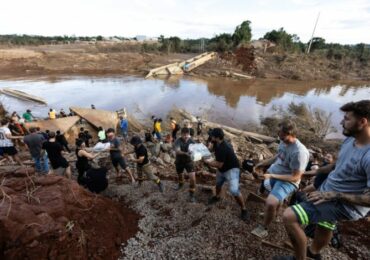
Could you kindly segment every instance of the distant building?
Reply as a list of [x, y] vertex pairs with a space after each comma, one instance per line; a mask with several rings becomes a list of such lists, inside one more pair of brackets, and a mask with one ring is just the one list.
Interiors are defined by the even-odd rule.
[[147, 40], [147, 36], [143, 35], [138, 35], [135, 37], [137, 41], [142, 42]]

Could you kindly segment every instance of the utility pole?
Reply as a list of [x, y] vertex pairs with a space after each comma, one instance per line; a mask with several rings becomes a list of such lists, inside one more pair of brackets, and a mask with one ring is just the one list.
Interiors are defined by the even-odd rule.
[[320, 15], [320, 13], [319, 11], [316, 21], [312, 34], [310, 42], [308, 47], [306, 51], [307, 54], [309, 54], [311, 47], [313, 39], [313, 38], [316, 28]]

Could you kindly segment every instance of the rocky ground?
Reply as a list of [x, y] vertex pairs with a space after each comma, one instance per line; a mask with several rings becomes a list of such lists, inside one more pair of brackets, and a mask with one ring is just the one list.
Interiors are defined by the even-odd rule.
[[[282, 246], [287, 237], [280, 218], [272, 224], [269, 236], [266, 240], [276, 246], [268, 245], [250, 233], [257, 223], [262, 222], [263, 204], [250, 193], [256, 191], [260, 181], [244, 171], [241, 175], [241, 190], [247, 201], [247, 207], [252, 216], [249, 222], [240, 221], [240, 209], [226, 189], [223, 193], [223, 200], [214, 206], [207, 206], [207, 200], [212, 194], [215, 181], [215, 171], [207, 167], [201, 162], [196, 163], [197, 187], [197, 203], [188, 203], [187, 198], [187, 186], [179, 192], [175, 191], [177, 176], [173, 162], [174, 158], [168, 145], [164, 144], [151, 152], [152, 164], [163, 181], [166, 192], [160, 193], [155, 185], [147, 180], [141, 187], [129, 183], [127, 177], [117, 180], [111, 169], [109, 173], [109, 187], [102, 195], [95, 195], [79, 186], [76, 182], [75, 157], [74, 152], [67, 156], [74, 173], [73, 181], [55, 176], [32, 176], [32, 170], [25, 171], [13, 166], [0, 166], [0, 259], [17, 259], [21, 258], [36, 259], [56, 258], [107, 259], [268, 259], [275, 255], [292, 253]], [[339, 250], [329, 247], [323, 251], [324, 259], [370, 259], [369, 234], [370, 221], [364, 220], [359, 222], [340, 224], [339, 229], [342, 237], [343, 245]], [[267, 144], [228, 133], [227, 138], [232, 144], [241, 162], [251, 154], [257, 160], [269, 157], [276, 151], [276, 143]], [[20, 156], [28, 165], [32, 164], [28, 152], [23, 150]], [[144, 132], [138, 128], [129, 135], [137, 134], [143, 137]], [[108, 153], [102, 153], [98, 160], [109, 160]], [[171, 115], [181, 122], [180, 114], [174, 112]], [[196, 139], [205, 140], [208, 135], [204, 135]], [[126, 145], [125, 150], [132, 150], [132, 146]], [[135, 168], [134, 163], [128, 163], [131, 168]], [[322, 155], [326, 150], [316, 151]]]

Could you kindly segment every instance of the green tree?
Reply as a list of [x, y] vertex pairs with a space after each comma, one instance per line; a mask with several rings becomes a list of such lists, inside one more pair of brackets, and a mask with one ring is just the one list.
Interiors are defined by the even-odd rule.
[[98, 41], [102, 41], [103, 39], [104, 38], [100, 35], [96, 37], [97, 42]]
[[312, 40], [311, 50], [310, 51], [318, 50], [321, 49], [325, 49], [326, 47], [325, 39], [324, 39], [320, 37], [314, 37]]
[[217, 35], [209, 41], [208, 49], [210, 50], [222, 52], [230, 50], [233, 46], [233, 42], [232, 35], [227, 33], [222, 33], [224, 34]]
[[240, 25], [239, 24], [236, 28], [233, 35], [232, 34], [232, 39], [234, 43], [234, 46], [236, 46], [240, 44], [241, 43], [249, 42], [250, 41], [252, 37], [251, 29], [250, 25], [251, 23], [248, 19], [247, 21], [243, 21]]
[[269, 32], [266, 33], [263, 38], [271, 41], [275, 43], [279, 46], [284, 50], [292, 50], [294, 46], [293, 38], [294, 39], [298, 38], [297, 37], [297, 36], [293, 34], [293, 35], [287, 33], [284, 29], [285, 28], [281, 28], [278, 30], [273, 30]]

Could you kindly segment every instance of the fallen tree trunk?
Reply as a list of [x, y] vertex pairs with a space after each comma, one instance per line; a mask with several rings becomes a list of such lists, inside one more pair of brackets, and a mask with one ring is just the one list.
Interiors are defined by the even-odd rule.
[[[276, 138], [251, 132], [241, 130], [231, 127], [207, 121], [207, 122], [203, 123], [210, 128], [221, 128], [230, 133], [234, 135], [240, 136], [241, 135], [246, 137], [249, 138], [260, 140], [267, 143], [271, 143], [276, 141]], [[193, 122], [197, 122], [196, 118], [187, 112], [181, 109], [179, 109], [180, 114], [189, 120]]]

